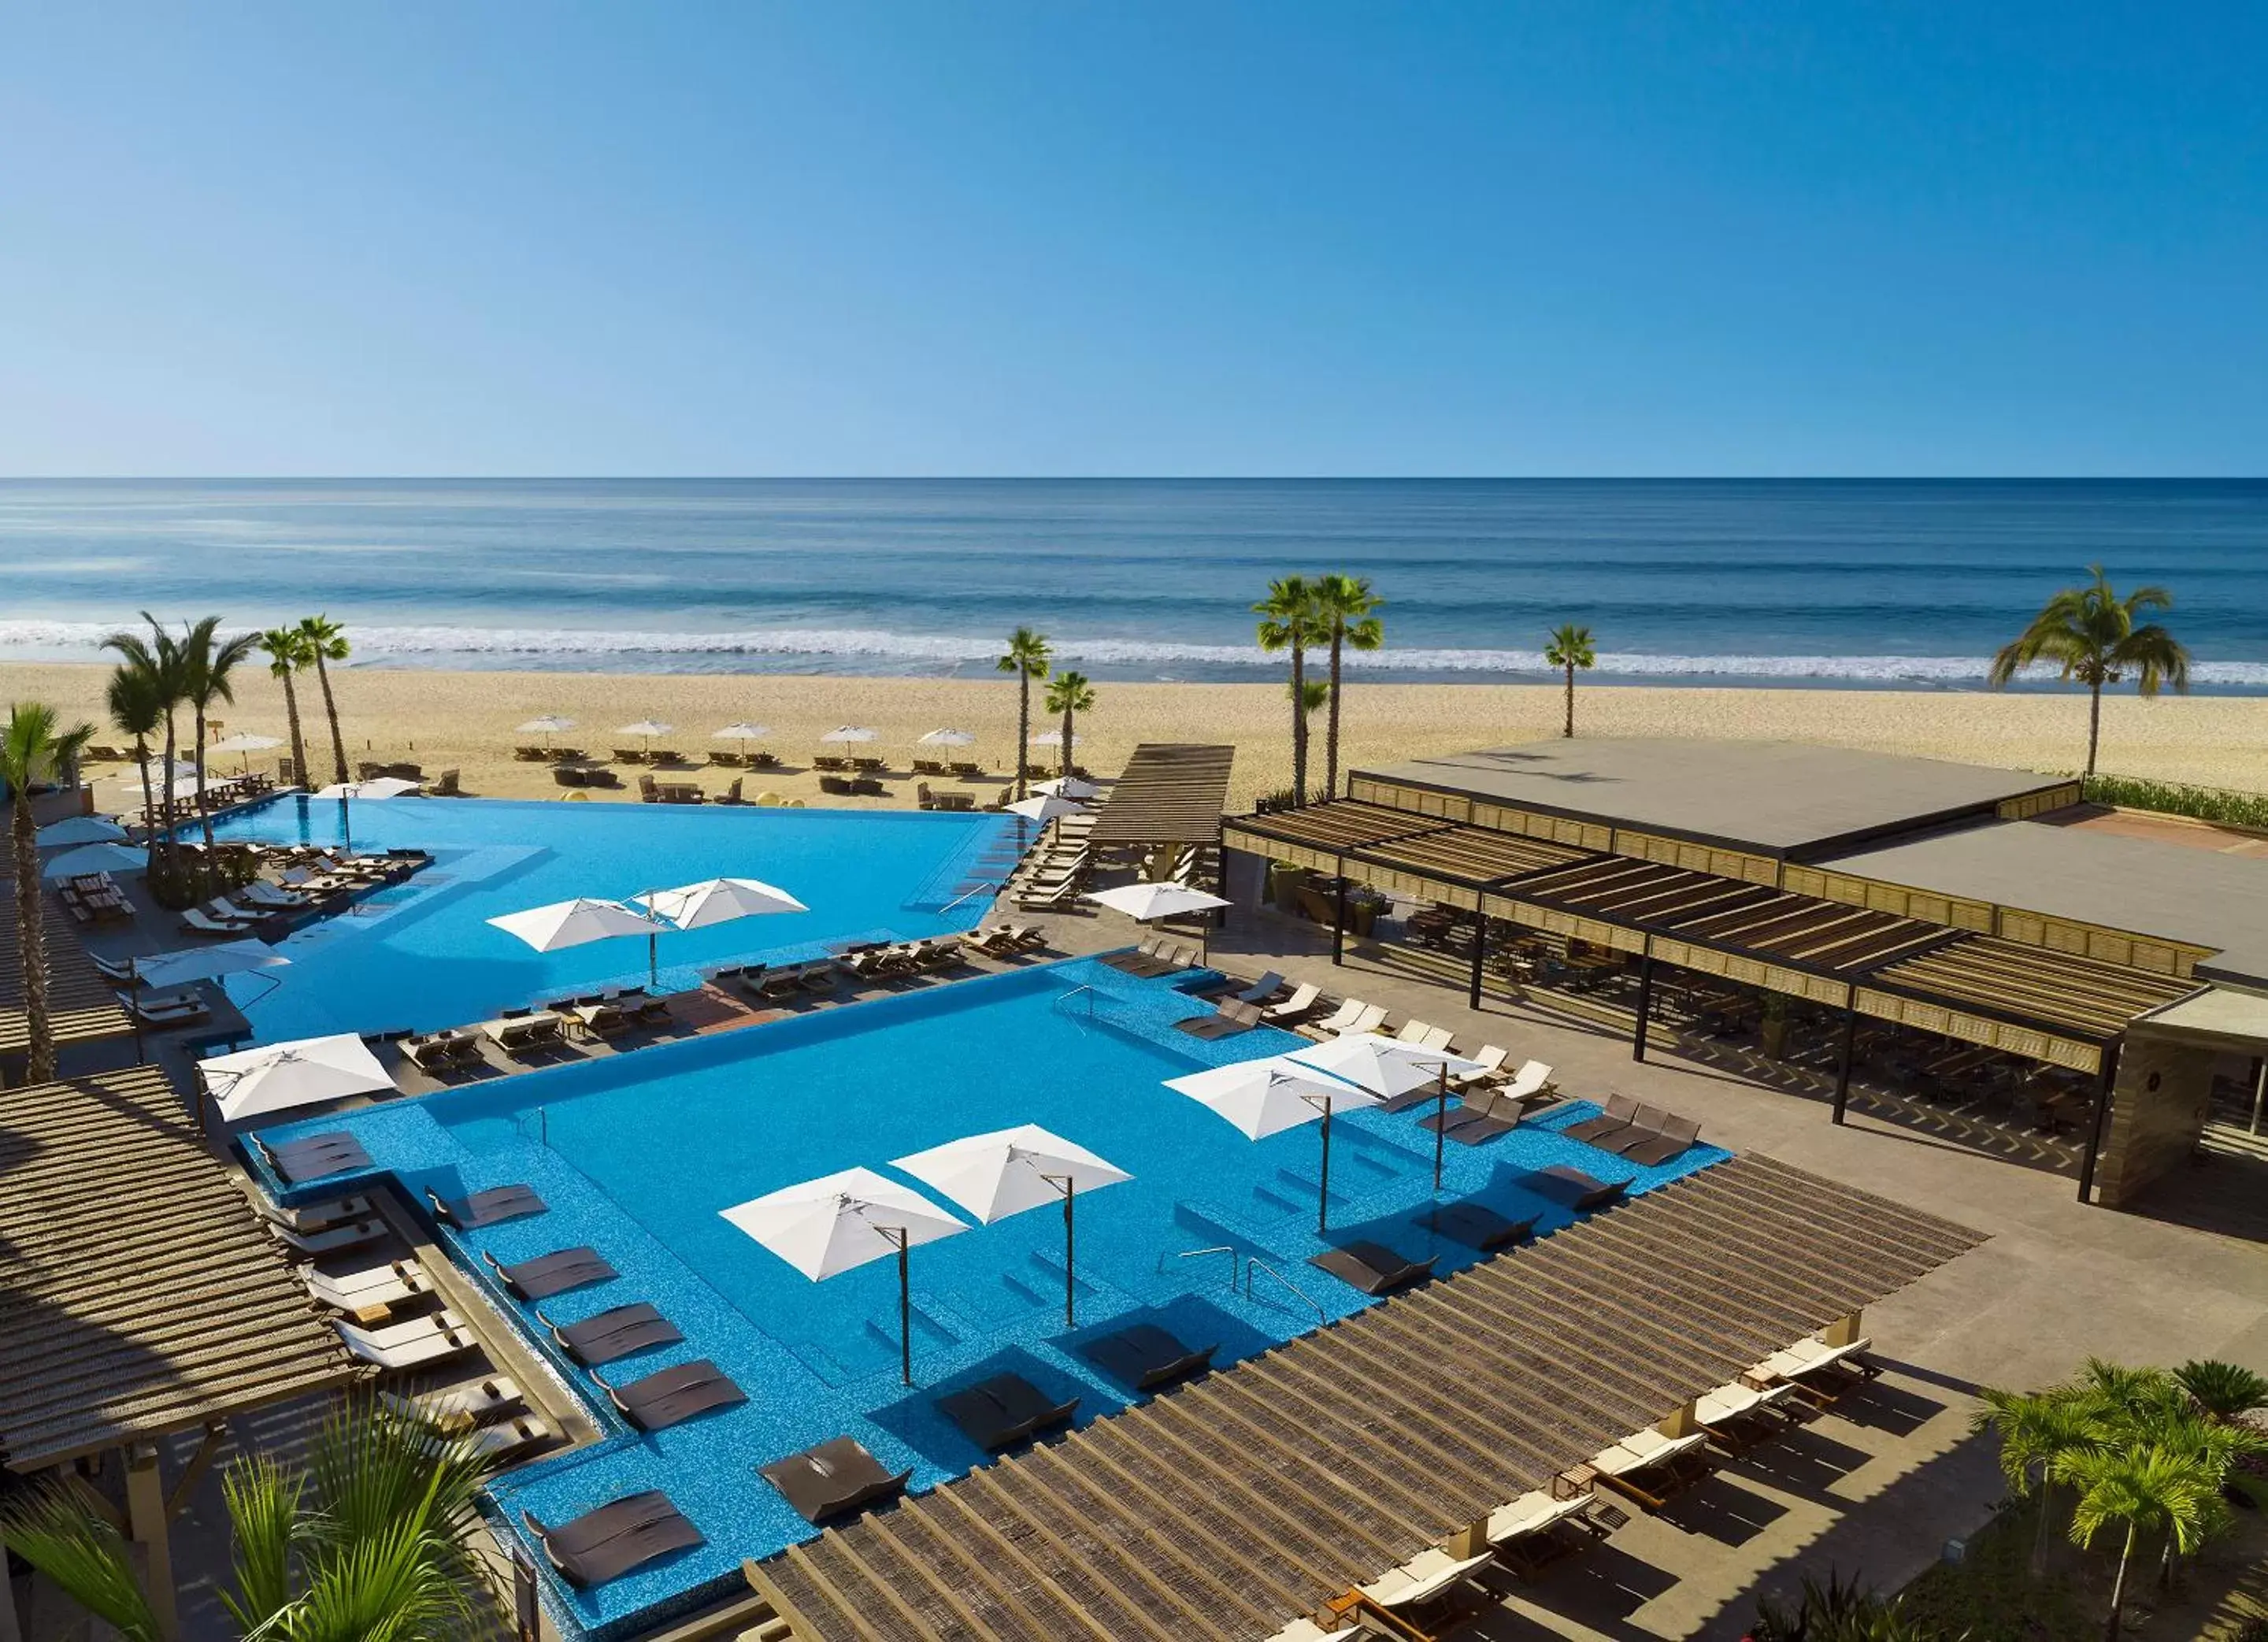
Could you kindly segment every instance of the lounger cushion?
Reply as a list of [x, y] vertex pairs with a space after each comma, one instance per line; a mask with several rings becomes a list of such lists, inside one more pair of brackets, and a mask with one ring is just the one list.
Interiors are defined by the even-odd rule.
[[1478, 1250], [1491, 1251], [1514, 1244], [1532, 1233], [1536, 1217], [1512, 1219], [1483, 1204], [1468, 1202], [1454, 1202], [1437, 1206], [1419, 1215], [1420, 1223], [1440, 1235]]
[[443, 1200], [429, 1191], [428, 1201], [453, 1225], [460, 1229], [475, 1229], [545, 1212], [548, 1205], [534, 1189], [523, 1183], [479, 1190], [461, 1199]]
[[1434, 1260], [1410, 1261], [1379, 1242], [1358, 1239], [1311, 1257], [1308, 1263], [1373, 1295], [1383, 1295], [1431, 1277]]
[[815, 1523], [898, 1493], [910, 1477], [911, 1471], [890, 1473], [871, 1452], [853, 1438], [840, 1437], [758, 1469], [806, 1519]]
[[530, 1515], [524, 1516], [555, 1568], [570, 1582], [580, 1587], [601, 1584], [673, 1550], [701, 1546], [706, 1540], [664, 1494], [657, 1491], [623, 1497], [552, 1529]]
[[1138, 1389], [1149, 1390], [1209, 1368], [1217, 1344], [1192, 1350], [1163, 1328], [1149, 1323], [1138, 1323], [1109, 1335], [1086, 1343], [1076, 1349], [1108, 1374]]
[[620, 1387], [610, 1388], [611, 1396], [626, 1418], [644, 1432], [665, 1429], [703, 1413], [747, 1402], [746, 1393], [712, 1361], [703, 1359], [666, 1368]]
[[511, 1264], [494, 1263], [494, 1268], [507, 1285], [522, 1298], [534, 1301], [616, 1277], [615, 1270], [590, 1246], [578, 1246]]
[[553, 1325], [544, 1319], [559, 1344], [581, 1363], [595, 1366], [655, 1346], [681, 1341], [683, 1335], [650, 1304], [638, 1302], [611, 1308], [572, 1325]]

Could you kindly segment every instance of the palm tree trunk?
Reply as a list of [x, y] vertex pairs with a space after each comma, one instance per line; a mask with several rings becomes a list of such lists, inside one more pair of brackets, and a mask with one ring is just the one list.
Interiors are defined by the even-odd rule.
[[205, 711], [203, 703], [200, 700], [195, 706], [195, 742], [198, 758], [198, 807], [204, 852], [203, 861], [209, 881], [213, 862], [215, 842], [213, 825], [207, 797], [208, 784], [205, 769]]
[[177, 726], [173, 705], [169, 703], [166, 709], [165, 753], [166, 762], [163, 776], [164, 808], [162, 817], [166, 828], [164, 855], [170, 869], [175, 860], [174, 842], [173, 833], [174, 795], [174, 766], [177, 751]]
[[2038, 1495], [2038, 1516], [2034, 1543], [2029, 1562], [2029, 1575], [2036, 1579], [2043, 1576], [2046, 1565], [2048, 1544], [2047, 1528], [2052, 1513], [2053, 1484], [2043, 1469]]
[[333, 746], [335, 764], [335, 782], [343, 784], [348, 781], [348, 768], [343, 749], [343, 741], [332, 690], [328, 681], [327, 667], [321, 654], [318, 649], [315, 661]]
[[287, 708], [287, 720], [297, 781], [303, 785], [309, 784], [301, 719], [297, 702], [293, 670], [288, 667], [282, 676]]
[[2120, 1618], [2129, 1565], [2139, 1531], [2139, 1523], [2130, 1523], [2129, 1530], [2122, 1549], [2116, 1572], [2104, 1631], [2104, 1642], [2117, 1642], [2120, 1633]]
[[1074, 715], [1072, 708], [1067, 703], [1063, 711], [1061, 733], [1061, 776], [1067, 779], [1072, 776], [1074, 766]]
[[1030, 675], [1028, 668], [1020, 665], [1018, 671], [1020, 691], [1015, 792], [1018, 802], [1027, 797], [1027, 780], [1026, 769], [1029, 729], [1029, 695]]
[[1563, 739], [1572, 739], [1574, 733], [1574, 665], [1571, 662], [1565, 665], [1565, 719]]
[[156, 837], [154, 800], [151, 781], [146, 766], [150, 754], [146, 737], [137, 734], [135, 740], [135, 750], [144, 796], [145, 849], [155, 848]]
[[49, 1016], [40, 877], [31, 794], [27, 790], [13, 792], [11, 827], [23, 993], [28, 1039], [26, 1082], [34, 1085], [52, 1081], [55, 1074], [55, 1050]]
[[1304, 808], [1307, 800], [1307, 708], [1305, 696], [1305, 666], [1303, 645], [1295, 638], [1291, 650], [1292, 709], [1293, 712], [1293, 808]]
[[2090, 703], [2088, 748], [2085, 774], [2088, 778], [2095, 775], [2099, 737], [2102, 685], [2098, 682], [2090, 686]]
[[1329, 657], [1329, 698], [1327, 725], [1327, 769], [1326, 799], [1337, 797], [1340, 726], [1340, 696], [1344, 623], [1335, 622], [1332, 630]]

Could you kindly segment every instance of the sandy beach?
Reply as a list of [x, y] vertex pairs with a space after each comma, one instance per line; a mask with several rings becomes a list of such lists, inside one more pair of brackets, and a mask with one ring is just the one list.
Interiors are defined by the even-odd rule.
[[[905, 765], [920, 734], [943, 725], [971, 732], [975, 745], [941, 751], [1006, 777], [1013, 760], [1015, 682], [888, 678], [344, 670], [334, 675], [349, 757], [416, 761], [431, 775], [454, 767], [468, 794], [524, 799], [564, 797], [543, 766], [513, 762], [514, 726], [543, 713], [574, 718], [578, 728], [561, 740], [602, 759], [618, 740], [613, 726], [650, 717], [678, 726], [668, 739], [694, 766], [674, 775], [717, 792], [737, 772], [701, 767], [711, 747], [768, 747], [788, 768], [749, 776], [743, 791], [821, 799], [809, 761], [824, 731], [849, 723], [879, 732], [867, 751], [891, 759], [888, 799], [829, 799], [828, 803], [910, 805], [916, 795]], [[2048, 771], [2074, 770], [2084, 757], [2086, 698], [2069, 695], [1609, 687], [1579, 689], [1578, 733], [1796, 740]], [[1107, 776], [1143, 740], [1225, 741], [1237, 746], [1233, 803], [1290, 784], [1288, 709], [1280, 686], [1103, 683], [1079, 729], [1079, 762]], [[1348, 688], [1343, 720], [1344, 762], [1357, 765], [1538, 739], [1558, 732], [1561, 695], [1549, 686], [1354, 684]], [[2268, 792], [2268, 698], [2202, 696], [2143, 702], [2129, 693], [2105, 701], [2102, 768], [2120, 774]], [[118, 740], [102, 718], [103, 666], [5, 665], [0, 681], [9, 700], [40, 699], [97, 725], [97, 742]], [[219, 711], [227, 733], [286, 734], [282, 688], [261, 670], [243, 674], [235, 703]], [[329, 747], [312, 676], [301, 688], [310, 755], [322, 771]], [[767, 724], [773, 733], [761, 743], [712, 741], [711, 732], [737, 719]], [[593, 799], [635, 797], [634, 781], [626, 791], [593, 792]], [[1320, 781], [1321, 716], [1314, 751]]]

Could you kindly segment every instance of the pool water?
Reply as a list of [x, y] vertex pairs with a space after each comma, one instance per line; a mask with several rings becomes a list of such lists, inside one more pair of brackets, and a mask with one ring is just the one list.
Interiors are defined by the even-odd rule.
[[[1254, 1142], [1162, 1082], [1200, 1067], [1277, 1053], [1302, 1041], [1265, 1029], [1207, 1044], [1171, 1028], [1208, 1007], [1170, 983], [1137, 981], [1090, 959], [968, 981], [283, 1128], [269, 1138], [350, 1128], [385, 1172], [447, 1196], [515, 1182], [534, 1185], [549, 1212], [449, 1240], [468, 1271], [587, 1241], [616, 1266], [618, 1279], [543, 1303], [561, 1324], [640, 1299], [656, 1305], [687, 1336], [608, 1369], [617, 1383], [697, 1356], [713, 1359], [749, 1393], [749, 1403], [659, 1433], [638, 1434], [595, 1405], [607, 1440], [515, 1471], [493, 1485], [503, 1514], [559, 1521], [635, 1489], [664, 1489], [710, 1543], [590, 1592], [547, 1585], [547, 1597], [571, 1629], [608, 1635], [731, 1587], [742, 1557], [762, 1557], [814, 1533], [756, 1473], [757, 1465], [848, 1432], [926, 1490], [986, 1458], [931, 1406], [940, 1391], [1007, 1369], [1080, 1403], [1081, 1423], [1123, 1406], [1130, 1396], [1072, 1349], [1137, 1317], [1159, 1322], [1192, 1344], [1219, 1344], [1219, 1364], [1253, 1354], [1373, 1302], [1317, 1269], [1318, 1125]], [[897, 1269], [888, 1258], [814, 1284], [722, 1219], [720, 1211], [777, 1188], [856, 1165], [887, 1171], [890, 1160], [947, 1140], [1024, 1123], [1038, 1123], [1132, 1173], [1133, 1181], [1080, 1195], [1077, 1225], [1078, 1326], [1064, 1322], [1064, 1221], [1047, 1207], [916, 1248], [912, 1254], [914, 1388], [900, 1384]], [[1414, 1113], [1359, 1111], [1334, 1120], [1329, 1237], [1369, 1236], [1449, 1272], [1479, 1258], [1412, 1219], [1432, 1204], [1433, 1139]], [[1580, 1102], [1484, 1147], [1447, 1146], [1443, 1193], [1561, 1226], [1572, 1218], [1522, 1189], [1527, 1173], [1557, 1161], [1618, 1178], [1630, 1167], [1557, 1131], [1594, 1108]], [[1704, 1146], [1633, 1182], [1640, 1191], [1726, 1156]]]
[[972, 926], [990, 905], [979, 885], [998, 882], [1018, 843], [1016, 818], [989, 814], [411, 799], [342, 805], [291, 795], [230, 815], [215, 825], [219, 840], [427, 849], [435, 862], [412, 880], [307, 926], [280, 945], [291, 966], [230, 978], [227, 989], [262, 1042], [334, 1033], [435, 1029], [479, 1020], [560, 993], [648, 980], [648, 951], [643, 938], [615, 939], [542, 954], [486, 922], [499, 915], [578, 896], [620, 898], [721, 876], [754, 878], [787, 890], [810, 910], [741, 919], [659, 939], [659, 986], [674, 990], [697, 984], [699, 966], [809, 955], [843, 939], [916, 939]]

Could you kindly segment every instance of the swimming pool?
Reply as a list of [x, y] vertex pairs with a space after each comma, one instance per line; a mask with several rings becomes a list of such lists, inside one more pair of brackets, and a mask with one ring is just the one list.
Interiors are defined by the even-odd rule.
[[230, 979], [228, 990], [262, 1042], [341, 1032], [431, 1029], [473, 1021], [557, 993], [647, 980], [644, 940], [608, 940], [543, 954], [485, 922], [498, 915], [578, 896], [619, 898], [725, 875], [755, 878], [788, 890], [811, 910], [745, 919], [660, 938], [661, 988], [677, 990], [697, 983], [696, 967], [763, 957], [796, 958], [845, 939], [909, 939], [972, 926], [990, 904], [977, 885], [998, 881], [1016, 843], [1017, 819], [992, 814], [410, 799], [342, 805], [291, 795], [229, 815], [215, 825], [218, 840], [427, 849], [435, 861], [412, 880], [307, 926], [280, 945], [291, 966]]
[[[931, 1405], [939, 1392], [1006, 1369], [1081, 1402], [1081, 1424], [1129, 1401], [1073, 1348], [1141, 1316], [1232, 1362], [1373, 1303], [1356, 1289], [1305, 1263], [1326, 1245], [1316, 1233], [1318, 1135], [1313, 1124], [1256, 1143], [1161, 1083], [1199, 1067], [1277, 1053], [1301, 1041], [1266, 1029], [1206, 1044], [1170, 1027], [1205, 1007], [1167, 982], [1138, 982], [1093, 960], [1074, 960], [909, 993], [277, 1129], [269, 1138], [350, 1128], [385, 1172], [444, 1195], [526, 1182], [545, 1198], [546, 1214], [446, 1239], [468, 1272], [587, 1241], [618, 1270], [617, 1279], [543, 1303], [562, 1324], [639, 1299], [657, 1306], [687, 1337], [610, 1369], [616, 1383], [680, 1361], [711, 1358], [748, 1392], [749, 1403], [658, 1433], [639, 1434], [594, 1405], [606, 1440], [514, 1471], [493, 1485], [501, 1516], [561, 1521], [633, 1490], [665, 1490], [709, 1543], [586, 1592], [547, 1583], [547, 1598], [570, 1627], [605, 1636], [733, 1587], [739, 1565], [815, 1533], [756, 1473], [756, 1466], [847, 1432], [924, 1490], [962, 1473], [985, 1457]], [[1077, 1329], [1064, 1326], [1061, 1216], [1037, 1210], [912, 1250], [915, 1388], [900, 1384], [895, 1263], [886, 1259], [814, 1284], [734, 1228], [718, 1211], [789, 1183], [1021, 1123], [1038, 1123], [1132, 1173], [1134, 1179], [1079, 1197]], [[1449, 1272], [1480, 1257], [1411, 1219], [1432, 1202], [1432, 1139], [1415, 1115], [1360, 1111], [1336, 1120], [1331, 1177], [1331, 1238], [1369, 1236]], [[1556, 1131], [1593, 1108], [1580, 1104], [1482, 1147], [1448, 1146], [1444, 1192], [1557, 1226], [1572, 1218], [1524, 1190], [1523, 1175], [1557, 1161], [1619, 1178], [1629, 1167]], [[1640, 1191], [1726, 1156], [1705, 1146], [1636, 1178]], [[296, 1195], [336, 1191], [338, 1177]]]

